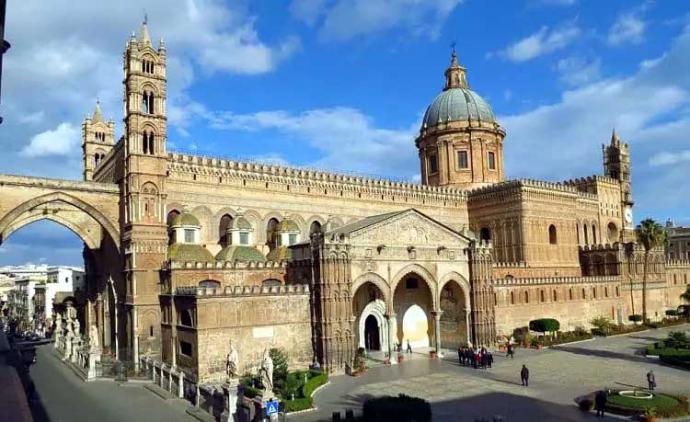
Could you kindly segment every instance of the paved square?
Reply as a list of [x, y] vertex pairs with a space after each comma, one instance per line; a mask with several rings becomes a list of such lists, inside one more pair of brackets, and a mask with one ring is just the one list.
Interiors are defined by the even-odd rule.
[[[645, 385], [645, 375], [650, 368], [654, 370], [660, 390], [690, 395], [690, 372], [662, 365], [656, 360], [644, 357], [640, 352], [646, 345], [665, 337], [670, 331], [681, 330], [690, 331], [690, 324], [609, 338], [601, 338], [540, 351], [519, 349], [515, 359], [507, 359], [501, 355], [496, 356], [493, 369], [483, 370], [458, 366], [455, 353], [448, 353], [443, 360], [414, 359], [392, 367], [379, 366], [372, 368], [362, 377], [337, 376], [332, 379], [332, 383], [316, 393], [315, 400], [319, 410], [292, 416], [290, 420], [330, 420], [332, 412], [360, 408], [363, 401], [372, 396], [405, 394], [426, 399], [432, 404], [434, 420], [445, 421], [472, 421], [477, 418], [490, 418], [498, 414], [506, 421], [561, 420], [570, 421], [591, 420], [594, 416], [581, 413], [574, 404], [574, 397], [605, 387], [617, 388], [616, 382]], [[526, 364], [530, 370], [530, 387], [520, 386], [519, 372], [522, 364]]]

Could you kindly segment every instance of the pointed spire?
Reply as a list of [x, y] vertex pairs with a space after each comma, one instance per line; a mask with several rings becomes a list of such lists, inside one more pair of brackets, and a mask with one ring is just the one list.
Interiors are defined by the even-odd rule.
[[620, 144], [620, 139], [617, 133], [616, 134], [615, 126], [612, 131], [611, 143], [612, 145], [616, 145]]
[[144, 18], [140, 31], [139, 41], [142, 43], [151, 45], [151, 39], [149, 34], [147, 25], [148, 19], [147, 15], [145, 12], [144, 17]]
[[102, 113], [99, 100], [97, 100], [96, 103], [93, 115], [92, 120], [94, 123], [103, 121], [102, 120]]
[[445, 85], [444, 90], [455, 88], [469, 88], [466, 78], [466, 68], [462, 67], [459, 63], [456, 52], [455, 47], [455, 43], [451, 44], [452, 49], [451, 58], [451, 62], [449, 68], [445, 71], [446, 81]]

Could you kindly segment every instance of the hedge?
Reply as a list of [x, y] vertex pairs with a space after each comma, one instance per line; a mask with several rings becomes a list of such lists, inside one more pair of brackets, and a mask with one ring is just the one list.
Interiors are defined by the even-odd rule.
[[675, 349], [667, 348], [659, 350], [659, 359], [663, 362], [683, 369], [690, 370], [690, 349]]
[[607, 410], [613, 413], [624, 415], [633, 415], [650, 408], [654, 408], [656, 415], [662, 417], [673, 417], [684, 416], [688, 414], [688, 405], [686, 397], [678, 397], [665, 394], [654, 393], [654, 398], [647, 400], [643, 400], [622, 396], [616, 393], [609, 396], [606, 405]]
[[556, 319], [548, 318], [544, 318], [540, 319], [529, 321], [529, 326], [530, 330], [544, 333], [547, 332], [557, 332], [560, 328], [560, 323]]
[[678, 311], [675, 309], [669, 309], [665, 311], [665, 315], [670, 316], [678, 316]]
[[430, 422], [432, 418], [431, 408], [430, 403], [422, 399], [401, 394], [397, 397], [387, 396], [371, 399], [364, 402], [363, 407], [363, 420], [375, 422], [384, 421], [409, 422]]
[[328, 381], [328, 374], [317, 371], [309, 371], [309, 378], [307, 381], [301, 388], [301, 393], [302, 397], [296, 398], [292, 400], [285, 400], [283, 401], [286, 412], [294, 412], [309, 409], [313, 407], [313, 400], [312, 395], [316, 389]]
[[633, 314], [628, 316], [628, 320], [632, 322], [641, 322], [642, 320], [642, 315], [637, 314]]

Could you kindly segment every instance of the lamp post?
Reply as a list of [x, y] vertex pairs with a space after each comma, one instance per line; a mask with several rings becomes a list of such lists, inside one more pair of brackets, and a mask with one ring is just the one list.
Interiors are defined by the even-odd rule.
[[[0, 0], [0, 93], [1, 95], [2, 67], [2, 58], [4, 54], [10, 47], [10, 43], [5, 40], [4, 39], [5, 18], [6, 12], [6, 0]], [[2, 122], [2, 118], [0, 115], [0, 125]]]

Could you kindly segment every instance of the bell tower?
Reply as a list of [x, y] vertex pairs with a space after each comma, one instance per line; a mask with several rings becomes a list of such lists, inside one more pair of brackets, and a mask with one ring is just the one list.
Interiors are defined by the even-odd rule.
[[[128, 358], [137, 362], [139, 348], [158, 352], [160, 348], [160, 338], [139, 334], [147, 333], [160, 324], [160, 308], [158, 298], [160, 277], [159, 272], [161, 262], [165, 261], [168, 241], [165, 213], [167, 159], [166, 146], [167, 119], [166, 114], [166, 50], [162, 41], [154, 49], [149, 33], [147, 21], [145, 17], [137, 37], [134, 33], [127, 42], [123, 58], [124, 110], [125, 141], [124, 146], [124, 176], [121, 189], [123, 210], [122, 237], [127, 285], [126, 300], [127, 307], [126, 323], [131, 327], [126, 331], [133, 333], [128, 345]], [[139, 341], [148, 343], [139, 345]]]
[[105, 157], [112, 149], [114, 145], [114, 122], [111, 120], [107, 121], [103, 120], [100, 104], [97, 100], [93, 115], [85, 119], [82, 125], [82, 134], [83, 166], [84, 164], [83, 176], [85, 181], [91, 181], [95, 170]]
[[619, 182], [621, 198], [621, 208], [623, 212], [622, 225], [623, 228], [622, 237], [623, 242], [630, 242], [635, 240], [633, 214], [632, 210], [634, 203], [632, 198], [631, 171], [631, 166], [629, 149], [629, 145], [621, 141], [614, 128], [609, 145], [602, 145], [604, 172], [605, 176], [612, 178]]

